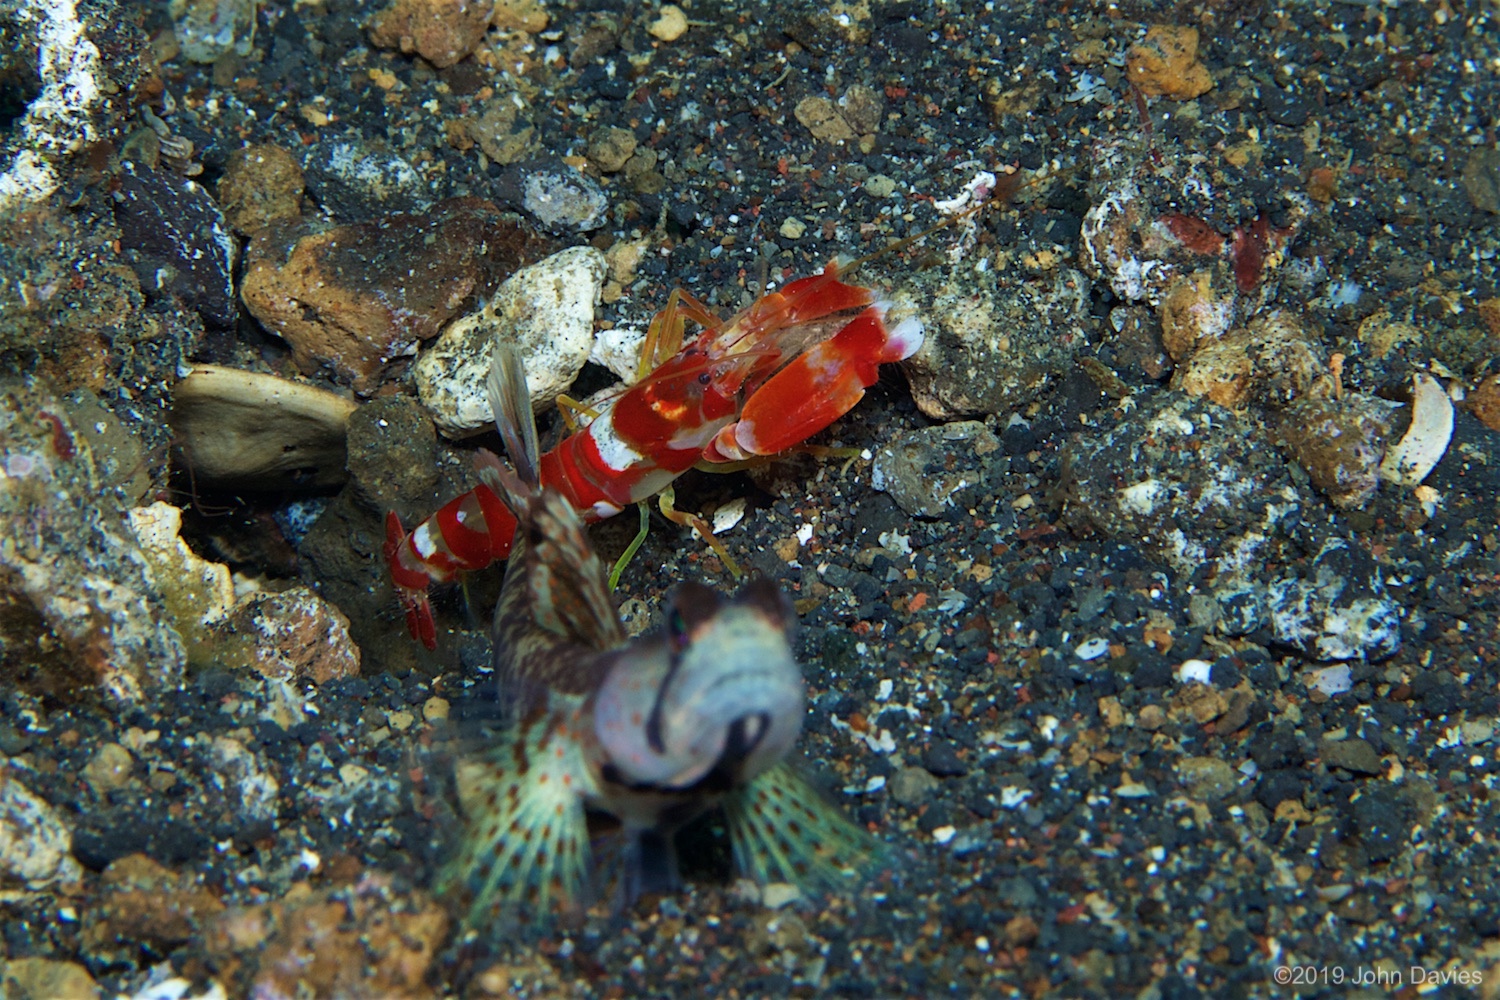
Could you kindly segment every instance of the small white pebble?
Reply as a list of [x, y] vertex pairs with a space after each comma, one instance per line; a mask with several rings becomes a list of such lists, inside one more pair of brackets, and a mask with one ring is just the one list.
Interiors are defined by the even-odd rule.
[[892, 695], [894, 686], [892, 680], [887, 678], [880, 681], [878, 685], [877, 692], [874, 699], [879, 702], [884, 702], [889, 700]]
[[1017, 808], [1034, 794], [1031, 790], [1023, 789], [1013, 786], [1005, 786], [1001, 792], [1000, 803], [1003, 808], [1010, 809]]
[[1194, 683], [1209, 684], [1212, 668], [1212, 663], [1201, 659], [1187, 659], [1179, 667], [1177, 673], [1178, 680], [1182, 683]]
[[932, 833], [934, 841], [940, 844], [946, 844], [952, 840], [956, 834], [956, 828], [951, 825], [946, 825], [935, 829]]
[[1320, 669], [1313, 672], [1312, 679], [1312, 686], [1330, 696], [1347, 692], [1352, 688], [1352, 677], [1350, 667], [1345, 664]]
[[1081, 661], [1091, 661], [1097, 659], [1108, 652], [1109, 644], [1106, 639], [1096, 637], [1079, 644], [1075, 649], [1075, 654]]

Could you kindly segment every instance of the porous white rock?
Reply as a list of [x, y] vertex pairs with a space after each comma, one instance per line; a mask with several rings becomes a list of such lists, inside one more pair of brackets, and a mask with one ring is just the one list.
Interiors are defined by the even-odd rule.
[[8, 129], [10, 138], [0, 147], [0, 158], [10, 158], [0, 173], [0, 214], [20, 207], [23, 203], [48, 198], [59, 185], [56, 171], [46, 156], [65, 154], [78, 150], [97, 137], [93, 116], [103, 97], [107, 85], [98, 47], [89, 39], [74, 0], [27, 0], [16, 5], [8, 17], [18, 36], [11, 40], [23, 53], [29, 48], [35, 52], [37, 93], [28, 104], [17, 128]]
[[22, 882], [35, 890], [57, 882], [72, 882], [81, 878], [81, 868], [72, 855], [71, 832], [51, 806], [32, 792], [11, 773], [0, 769], [0, 876]]
[[607, 268], [604, 254], [590, 247], [573, 247], [553, 255], [512, 275], [481, 309], [452, 323], [412, 367], [419, 397], [441, 432], [456, 439], [488, 428], [494, 420], [485, 387], [494, 347], [502, 342], [516, 345], [525, 361], [528, 385], [537, 410], [551, 404], [576, 378], [592, 347], [595, 308], [598, 304]]

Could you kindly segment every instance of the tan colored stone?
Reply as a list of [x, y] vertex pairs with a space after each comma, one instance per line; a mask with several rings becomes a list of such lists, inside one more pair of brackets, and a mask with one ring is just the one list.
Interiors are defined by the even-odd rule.
[[7, 769], [0, 769], [0, 878], [25, 884], [33, 889], [42, 889], [53, 884], [74, 882], [81, 877], [82, 869], [72, 855], [71, 832], [51, 805], [33, 793]]
[[345, 479], [345, 438], [348, 420], [357, 405], [353, 401], [318, 387], [265, 374], [213, 365], [198, 365], [175, 388], [172, 421], [176, 442], [197, 481], [275, 489], [292, 486], [335, 486]]
[[1198, 58], [1199, 34], [1195, 28], [1158, 25], [1149, 29], [1145, 38], [1131, 47], [1127, 54], [1126, 69], [1127, 79], [1147, 96], [1154, 97], [1162, 96], [1183, 100], [1198, 97], [1212, 88], [1213, 83], [1207, 68]]
[[669, 4], [661, 7], [658, 16], [648, 27], [648, 31], [653, 37], [666, 42], [673, 42], [685, 34], [689, 26], [686, 15], [680, 7]]
[[472, 52], [482, 41], [494, 8], [494, 0], [395, 0], [374, 16], [368, 24], [368, 33], [372, 44], [379, 48], [395, 49], [408, 54], [415, 53], [439, 68], [451, 66]]
[[520, 31], [529, 34], [535, 34], [545, 29], [549, 22], [549, 16], [538, 0], [499, 0], [495, 4], [490, 24], [501, 31]]
[[228, 155], [223, 176], [218, 185], [218, 201], [227, 221], [239, 232], [254, 233], [273, 223], [295, 221], [301, 217], [301, 198], [304, 188], [303, 174], [300, 166], [290, 153], [274, 145], [249, 145]]
[[1331, 379], [1329, 366], [1312, 334], [1297, 314], [1282, 309], [1256, 318], [1246, 327], [1236, 328], [1221, 338], [1202, 344], [1174, 374], [1171, 386], [1190, 395], [1203, 396], [1229, 409], [1242, 409], [1252, 401], [1275, 408], [1284, 406], [1302, 394], [1313, 391], [1326, 392], [1325, 385]]
[[614, 173], [620, 171], [633, 154], [638, 144], [635, 134], [627, 129], [610, 126], [599, 130], [592, 135], [588, 144], [588, 158], [602, 173]]
[[159, 501], [149, 506], [132, 509], [129, 514], [132, 526], [167, 609], [187, 649], [189, 661], [201, 663], [208, 657], [211, 626], [228, 614], [236, 599], [231, 573], [226, 565], [205, 560], [190, 549], [180, 537], [181, 509]]
[[129, 784], [134, 763], [134, 759], [129, 750], [117, 743], [108, 742], [101, 745], [87, 765], [82, 769], [82, 778], [100, 795], [120, 789]]
[[1166, 723], [1166, 713], [1159, 705], [1146, 705], [1138, 712], [1136, 718], [1136, 726], [1147, 731], [1154, 731], [1161, 728]]
[[1500, 375], [1493, 375], [1483, 380], [1467, 396], [1463, 405], [1491, 430], [1500, 431]]
[[1202, 270], [1176, 280], [1162, 297], [1159, 312], [1162, 329], [1162, 344], [1174, 361], [1181, 361], [1190, 356], [1203, 342], [1220, 338], [1230, 329], [1234, 314], [1234, 295], [1232, 290], [1215, 288], [1212, 271]]
[[1384, 403], [1352, 391], [1337, 398], [1306, 397], [1293, 402], [1281, 416], [1279, 432], [1282, 443], [1308, 474], [1313, 486], [1325, 494], [1336, 508], [1353, 510], [1364, 505], [1375, 493], [1380, 479], [1379, 472], [1391, 429], [1391, 408]]
[[649, 242], [644, 239], [616, 242], [604, 253], [610, 278], [622, 286], [627, 286], [634, 280], [637, 269], [649, 249]]
[[131, 854], [112, 862], [100, 878], [103, 889], [83, 933], [85, 945], [92, 953], [123, 946], [169, 949], [190, 941], [225, 910], [224, 904], [213, 891], [198, 882], [191, 873], [179, 873], [142, 854]]
[[246, 952], [245, 959], [257, 963], [251, 991], [254, 996], [285, 997], [406, 997], [415, 1000], [436, 996], [428, 984], [428, 970], [447, 936], [449, 921], [446, 910], [420, 892], [397, 894], [387, 874], [369, 873], [356, 884], [304, 894], [288, 893], [286, 899], [270, 905], [270, 920], [277, 930], [257, 951]]
[[103, 995], [85, 967], [75, 963], [34, 957], [12, 959], [0, 965], [0, 995], [15, 1000], [96, 1000]]
[[882, 123], [885, 107], [883, 94], [863, 84], [854, 84], [847, 89], [837, 102], [840, 115], [854, 131], [862, 135], [878, 132]]
[[1221, 692], [1209, 685], [1194, 683], [1180, 688], [1173, 696], [1167, 711], [1168, 717], [1177, 722], [1191, 721], [1200, 725], [1205, 724], [1224, 714], [1228, 706], [1227, 700]]
[[847, 142], [856, 138], [856, 132], [839, 112], [833, 101], [821, 95], [806, 97], [795, 106], [794, 114], [798, 121], [812, 133], [818, 140], [828, 142]]
[[482, 112], [461, 120], [462, 140], [470, 144], [477, 143], [483, 153], [490, 161], [503, 166], [516, 162], [526, 156], [535, 145], [535, 128], [520, 117], [520, 111], [509, 101], [490, 102]]
[[1183, 758], [1177, 765], [1178, 778], [1193, 797], [1202, 801], [1212, 801], [1221, 799], [1232, 792], [1238, 785], [1239, 774], [1229, 763], [1216, 757], [1200, 756]]
[[1477, 305], [1476, 312], [1492, 336], [1500, 337], [1500, 297], [1492, 297], [1480, 301]]

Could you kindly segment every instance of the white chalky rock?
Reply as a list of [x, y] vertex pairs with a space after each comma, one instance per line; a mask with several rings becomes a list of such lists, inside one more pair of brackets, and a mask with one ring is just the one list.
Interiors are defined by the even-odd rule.
[[485, 386], [494, 346], [499, 343], [517, 344], [525, 361], [528, 385], [537, 410], [551, 404], [576, 378], [592, 347], [594, 316], [607, 269], [604, 254], [590, 247], [574, 247], [553, 255], [512, 275], [483, 308], [454, 322], [416, 362], [413, 371], [420, 399], [443, 434], [457, 438], [487, 429], [494, 421]]
[[97, 138], [94, 117], [105, 98], [107, 84], [98, 47], [88, 37], [83, 19], [74, 0], [23, 0], [5, 7], [6, 36], [16, 55], [18, 68], [28, 58], [37, 75], [29, 81], [35, 92], [18, 122], [8, 126], [0, 140], [0, 215], [20, 209], [25, 203], [42, 201], [59, 187], [59, 176], [50, 158], [75, 151]]
[[19, 881], [36, 890], [56, 882], [72, 882], [81, 878], [81, 868], [72, 855], [71, 832], [51, 806], [33, 793], [14, 776], [0, 769], [0, 877]]

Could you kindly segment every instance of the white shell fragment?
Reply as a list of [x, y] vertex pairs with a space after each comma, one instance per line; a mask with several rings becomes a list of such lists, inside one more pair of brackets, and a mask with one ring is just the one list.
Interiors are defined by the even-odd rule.
[[1178, 668], [1177, 675], [1178, 681], [1185, 684], [1192, 683], [1209, 684], [1212, 671], [1212, 664], [1202, 659], [1193, 658], [1183, 661]]
[[742, 521], [746, 512], [746, 498], [740, 497], [727, 502], [716, 509], [712, 517], [712, 531], [717, 535], [732, 529]]
[[1331, 696], [1344, 693], [1352, 689], [1353, 685], [1351, 668], [1346, 664], [1340, 664], [1312, 671], [1309, 685], [1325, 694]]
[[524, 359], [533, 405], [539, 409], [549, 405], [574, 382], [593, 345], [594, 310], [599, 300], [607, 268], [604, 255], [590, 246], [569, 248], [516, 272], [504, 282], [492, 300], [479, 310], [455, 321], [412, 366], [420, 400], [442, 433], [452, 438], [487, 430], [493, 420], [485, 385], [495, 343], [517, 344]]
[[172, 419], [175, 441], [197, 481], [271, 489], [293, 486], [337, 486], [345, 479], [347, 423], [357, 404], [326, 389], [268, 374], [199, 363], [175, 386]]
[[1075, 655], [1079, 660], [1090, 661], [1097, 659], [1107, 653], [1109, 648], [1109, 643], [1107, 639], [1096, 637], [1080, 643], [1074, 650]]
[[1451, 440], [1454, 420], [1452, 402], [1438, 381], [1426, 373], [1414, 374], [1413, 411], [1410, 427], [1400, 441], [1388, 449], [1380, 467], [1381, 478], [1403, 486], [1414, 487], [1420, 484], [1442, 458]]

